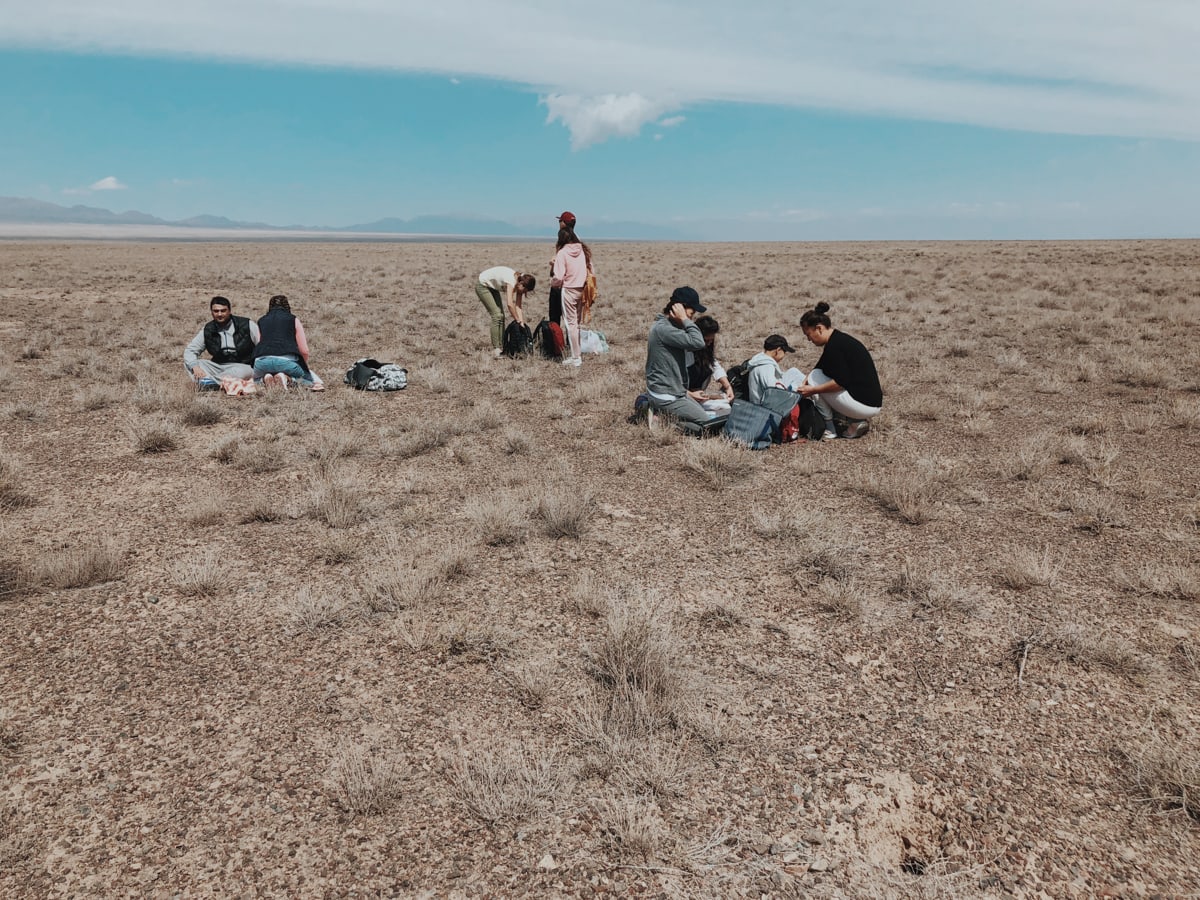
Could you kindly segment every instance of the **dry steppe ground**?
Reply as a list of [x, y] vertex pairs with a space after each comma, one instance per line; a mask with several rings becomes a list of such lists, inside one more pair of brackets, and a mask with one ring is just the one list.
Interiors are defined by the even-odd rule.
[[[598, 244], [598, 321], [612, 348], [574, 372], [539, 360], [492, 360], [473, 278], [491, 263], [544, 272], [547, 244], [178, 244], [0, 243], [0, 896], [577, 896], [1058, 897], [1200, 895], [1200, 487], [1200, 244], [1184, 242], [759, 245]], [[817, 358], [796, 325], [803, 309], [827, 299], [835, 324], [872, 347], [885, 384], [885, 411], [867, 438], [753, 452], [625, 422], [641, 383], [646, 327], [673, 287], [692, 284], [722, 323], [721, 356], [728, 365], [748, 357], [771, 331], [789, 336], [805, 369]], [[291, 296], [330, 390], [237, 399], [192, 393], [179, 360], [215, 292], [233, 298], [236, 313], [260, 315], [275, 292]], [[410, 368], [410, 388], [394, 395], [359, 395], [340, 383], [346, 367], [367, 354]]]

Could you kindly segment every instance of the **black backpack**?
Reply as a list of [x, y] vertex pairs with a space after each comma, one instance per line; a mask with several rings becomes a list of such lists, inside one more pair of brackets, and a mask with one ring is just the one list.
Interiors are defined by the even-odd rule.
[[533, 348], [533, 335], [528, 326], [514, 320], [508, 324], [503, 334], [502, 355], [511, 358], [523, 358], [529, 355]]
[[825, 430], [825, 423], [814, 401], [810, 397], [805, 397], [800, 400], [799, 427], [800, 437], [813, 441], [820, 440]]
[[750, 372], [749, 359], [728, 369], [726, 374], [734, 394], [734, 399], [749, 400], [749, 378]]

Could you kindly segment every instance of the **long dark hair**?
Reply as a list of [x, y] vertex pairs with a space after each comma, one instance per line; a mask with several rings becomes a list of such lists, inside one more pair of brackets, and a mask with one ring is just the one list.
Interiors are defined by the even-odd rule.
[[279, 294], [270, 297], [268, 310], [280, 308], [290, 312], [290, 305], [286, 295]]
[[[711, 345], [706, 341], [703, 349], [694, 350], [694, 361], [703, 367], [705, 371], [710, 371], [715, 359], [715, 338]], [[705, 337], [718, 334], [720, 330], [720, 326], [714, 317], [707, 315], [703, 315], [694, 320], [696, 325]]]
[[585, 259], [589, 272], [591, 268], [591, 252], [589, 247], [577, 237], [572, 227], [564, 225], [560, 227], [556, 244], [556, 252], [570, 244], [580, 244], [585, 255]]
[[801, 318], [800, 322], [802, 329], [808, 330], [819, 326], [823, 326], [828, 328], [832, 328], [831, 319], [827, 314], [830, 308], [828, 303], [821, 301], [812, 309], [804, 313]]

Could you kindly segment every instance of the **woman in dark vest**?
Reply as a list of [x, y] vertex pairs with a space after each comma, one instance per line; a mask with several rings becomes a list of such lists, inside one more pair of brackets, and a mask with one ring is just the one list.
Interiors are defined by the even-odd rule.
[[276, 295], [270, 298], [268, 312], [257, 321], [260, 337], [254, 353], [254, 367], [255, 379], [266, 385], [274, 384], [287, 388], [290, 379], [313, 390], [324, 390], [323, 382], [308, 368], [309, 350], [303, 326], [299, 319], [292, 314], [286, 295]]
[[825, 421], [824, 440], [839, 438], [833, 420], [835, 411], [848, 420], [840, 436], [844, 438], [859, 438], [869, 430], [868, 420], [881, 412], [883, 396], [875, 365], [867, 348], [854, 337], [832, 328], [828, 303], [820, 302], [812, 309], [804, 313], [800, 323], [806, 338], [823, 352], [816, 366], [799, 390], [803, 395], [812, 398]]

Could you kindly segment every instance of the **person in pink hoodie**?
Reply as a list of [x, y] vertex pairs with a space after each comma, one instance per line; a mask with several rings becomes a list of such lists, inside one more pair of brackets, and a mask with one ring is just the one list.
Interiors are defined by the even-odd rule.
[[591, 270], [590, 250], [576, 236], [572, 227], [564, 223], [559, 231], [552, 274], [552, 286], [562, 287], [562, 323], [569, 345], [568, 355], [563, 359], [563, 365], [577, 367], [581, 365], [580, 337], [580, 312], [582, 292], [587, 276]]

